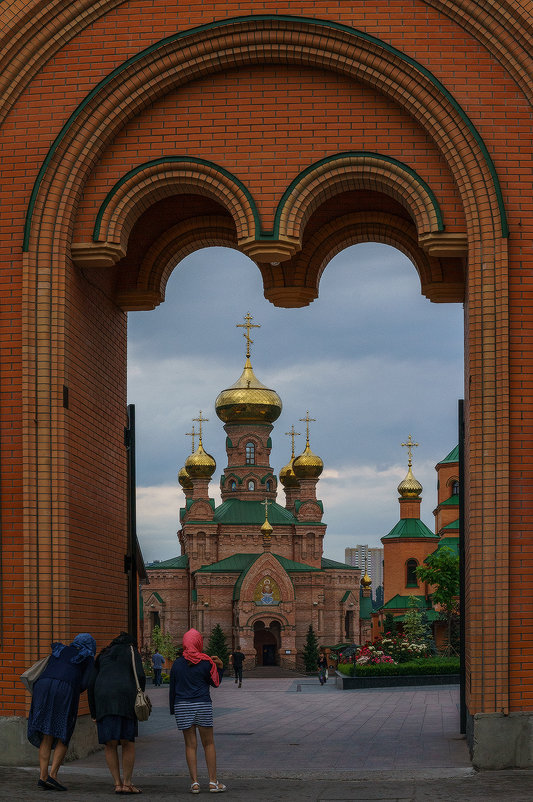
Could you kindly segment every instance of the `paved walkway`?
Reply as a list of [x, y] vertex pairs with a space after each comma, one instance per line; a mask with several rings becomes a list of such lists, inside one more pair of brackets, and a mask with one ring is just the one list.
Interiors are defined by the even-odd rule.
[[[230, 788], [224, 798], [244, 800], [321, 800], [329, 802], [391, 800], [400, 802], [450, 800], [519, 801], [533, 798], [533, 772], [473, 772], [464, 738], [458, 732], [458, 687], [454, 686], [338, 691], [331, 680], [323, 688], [312, 678], [251, 679], [246, 677], [240, 690], [228, 676], [212, 694], [215, 711], [215, 736], [220, 779]], [[168, 710], [168, 690], [164, 688], [148, 688], [155, 707], [149, 721], [140, 725], [134, 781], [143, 789], [143, 800], [162, 800], [181, 798], [189, 786], [182, 739]], [[59, 778], [69, 786], [69, 800], [104, 800], [113, 794], [102, 751], [63, 767]], [[43, 793], [36, 789], [36, 769], [0, 769], [0, 799], [39, 799]], [[200, 752], [200, 777], [206, 786], [203, 756]]]

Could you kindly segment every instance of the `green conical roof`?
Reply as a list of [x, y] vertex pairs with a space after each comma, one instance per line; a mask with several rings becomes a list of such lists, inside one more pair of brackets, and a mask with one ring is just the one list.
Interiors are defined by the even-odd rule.
[[438, 536], [431, 531], [419, 518], [407, 518], [400, 520], [388, 534], [381, 538], [381, 540], [396, 538], [418, 538], [438, 540]]

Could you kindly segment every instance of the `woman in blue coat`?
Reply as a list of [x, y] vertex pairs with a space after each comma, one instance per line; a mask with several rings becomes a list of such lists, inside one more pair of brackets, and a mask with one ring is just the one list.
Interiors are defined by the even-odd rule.
[[[57, 774], [65, 755], [76, 724], [80, 694], [87, 688], [93, 665], [93, 660], [96, 650], [96, 642], [89, 633], [81, 633], [67, 646], [59, 642], [52, 643], [52, 653], [45, 670], [33, 685], [32, 702], [28, 722], [27, 736], [29, 741], [39, 749], [40, 776], [38, 782], [39, 788], [63, 791], [68, 789], [57, 781]], [[49, 765], [52, 748], [54, 753], [50, 770]]]

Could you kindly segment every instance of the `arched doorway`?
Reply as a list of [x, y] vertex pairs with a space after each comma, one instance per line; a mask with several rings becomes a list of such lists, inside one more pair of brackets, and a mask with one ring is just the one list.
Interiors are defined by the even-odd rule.
[[264, 621], [259, 620], [254, 623], [254, 647], [256, 651], [256, 664], [262, 666], [274, 666], [279, 664], [280, 625], [278, 621], [273, 621], [267, 626]]

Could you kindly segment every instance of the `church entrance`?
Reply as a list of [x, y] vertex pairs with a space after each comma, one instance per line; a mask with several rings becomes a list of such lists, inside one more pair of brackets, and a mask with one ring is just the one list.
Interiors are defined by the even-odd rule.
[[279, 655], [280, 627], [279, 622], [274, 621], [267, 627], [263, 621], [256, 621], [254, 624], [254, 647], [256, 651], [256, 665], [267, 666], [274, 666], [279, 664]]

